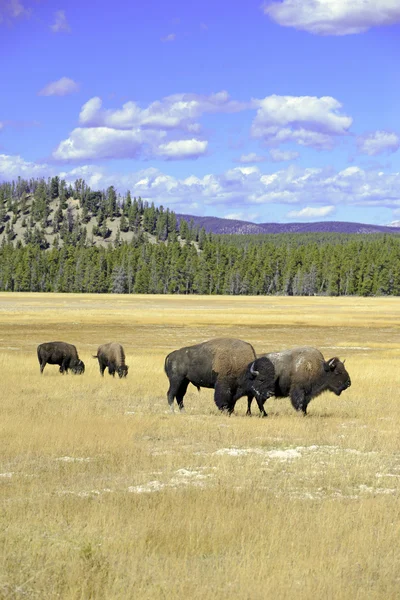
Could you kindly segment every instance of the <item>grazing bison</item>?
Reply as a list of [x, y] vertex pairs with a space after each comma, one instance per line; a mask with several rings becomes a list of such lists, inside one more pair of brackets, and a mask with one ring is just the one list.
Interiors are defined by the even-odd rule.
[[115, 372], [117, 372], [120, 378], [128, 376], [128, 367], [125, 363], [125, 354], [122, 345], [118, 343], [106, 343], [98, 347], [97, 354], [93, 357], [98, 359], [101, 375], [104, 376], [104, 371], [108, 366], [108, 371], [110, 375], [115, 376]]
[[[336, 356], [326, 361], [318, 349], [311, 347], [297, 347], [297, 348], [270, 353], [263, 355], [269, 358], [275, 367], [275, 397], [290, 397], [293, 407], [298, 411], [302, 411], [305, 416], [309, 402], [324, 391], [332, 391], [338, 396], [351, 385], [350, 377], [342, 362]], [[250, 412], [251, 400], [249, 397], [248, 406], [248, 415]]]
[[171, 353], [165, 358], [165, 371], [169, 379], [168, 402], [173, 412], [173, 403], [175, 397], [180, 410], [184, 409], [183, 399], [190, 382], [199, 389], [202, 387], [215, 389], [214, 400], [218, 408], [222, 411], [226, 410], [230, 415], [233, 411], [237, 400], [246, 394], [249, 402], [255, 397], [261, 412], [263, 412], [262, 406], [266, 399], [274, 394], [274, 367], [267, 357], [257, 358], [253, 347], [248, 343], [238, 339], [220, 338], [211, 340], [192, 346], [182, 348]]
[[85, 370], [85, 366], [82, 360], [80, 360], [75, 346], [64, 342], [51, 342], [40, 344], [37, 349], [37, 354], [40, 366], [40, 371], [42, 374], [46, 364], [56, 364], [60, 366], [59, 371], [61, 373], [68, 372], [69, 368], [75, 374], [82, 374]]

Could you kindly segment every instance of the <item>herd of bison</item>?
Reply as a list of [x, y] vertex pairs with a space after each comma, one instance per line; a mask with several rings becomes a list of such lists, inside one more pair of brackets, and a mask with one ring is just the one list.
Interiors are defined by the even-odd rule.
[[[214, 400], [219, 409], [230, 414], [234, 411], [236, 400], [247, 395], [248, 403], [247, 415], [251, 415], [251, 400], [256, 400], [261, 416], [268, 416], [263, 407], [268, 397], [289, 397], [294, 408], [306, 415], [308, 405], [312, 398], [327, 390], [339, 395], [351, 385], [350, 377], [342, 361], [336, 357], [326, 360], [318, 349], [311, 347], [301, 347], [264, 354], [257, 357], [252, 345], [242, 340], [229, 338], [218, 338], [176, 350], [167, 355], [164, 366], [169, 382], [167, 397], [172, 413], [175, 398], [181, 412], [184, 408], [184, 397], [190, 382], [199, 389], [202, 387], [214, 389]], [[69, 369], [75, 374], [83, 374], [86, 366], [79, 358], [76, 346], [63, 342], [41, 343], [36, 350], [42, 374], [46, 363], [59, 365], [59, 373], [67, 373]], [[102, 377], [106, 368], [113, 377], [117, 373], [120, 378], [128, 376], [128, 367], [125, 363], [125, 354], [122, 345], [117, 342], [100, 345], [94, 358], [98, 359], [100, 371]]]

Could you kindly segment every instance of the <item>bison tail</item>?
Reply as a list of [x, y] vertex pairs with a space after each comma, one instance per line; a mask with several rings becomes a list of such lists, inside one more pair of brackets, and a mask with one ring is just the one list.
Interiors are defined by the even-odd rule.
[[168, 359], [170, 355], [171, 354], [168, 354], [165, 359], [164, 366], [164, 370], [167, 375], [168, 375], [167, 367]]
[[93, 358], [96, 359], [98, 358], [98, 355], [92, 355]]
[[201, 390], [200, 386], [196, 385], [197, 384], [192, 383], [193, 386], [197, 388], [198, 392], [202, 391]]

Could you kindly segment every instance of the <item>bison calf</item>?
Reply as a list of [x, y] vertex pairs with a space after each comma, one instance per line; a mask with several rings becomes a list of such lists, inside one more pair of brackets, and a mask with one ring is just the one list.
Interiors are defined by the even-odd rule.
[[118, 343], [107, 343], [98, 347], [97, 354], [93, 357], [98, 359], [101, 375], [104, 376], [104, 371], [108, 366], [108, 371], [110, 375], [115, 376], [115, 372], [117, 372], [120, 378], [127, 376], [129, 367], [125, 364], [125, 354], [122, 345]]
[[[351, 385], [350, 377], [343, 363], [336, 356], [326, 361], [318, 349], [311, 347], [297, 347], [297, 348], [274, 352], [263, 355], [269, 358], [275, 367], [275, 389], [274, 396], [279, 397], [290, 397], [292, 405], [296, 410], [306, 415], [308, 405], [312, 399], [325, 391], [331, 391], [338, 396]], [[248, 411], [249, 413], [251, 402], [249, 398]]]
[[56, 364], [60, 366], [59, 371], [61, 373], [68, 372], [69, 368], [75, 374], [82, 374], [85, 370], [85, 366], [82, 360], [80, 360], [75, 346], [64, 342], [51, 342], [40, 344], [37, 349], [37, 354], [40, 366], [40, 373], [42, 373], [46, 364]]
[[257, 359], [254, 349], [249, 343], [237, 339], [219, 338], [191, 346], [182, 348], [171, 353], [165, 358], [165, 371], [169, 379], [168, 402], [173, 412], [173, 403], [175, 397], [180, 410], [184, 409], [183, 399], [190, 382], [199, 389], [202, 387], [215, 389], [214, 398], [215, 403], [220, 410], [232, 414], [237, 400], [246, 394], [249, 402], [255, 397], [262, 414], [264, 414], [263, 405], [266, 399], [274, 394], [274, 368], [272, 362], [264, 357]]

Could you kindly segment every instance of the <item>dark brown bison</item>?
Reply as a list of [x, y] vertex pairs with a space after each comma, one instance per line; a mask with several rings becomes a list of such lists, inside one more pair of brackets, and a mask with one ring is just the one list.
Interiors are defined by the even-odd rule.
[[[351, 385], [350, 377], [343, 363], [336, 356], [326, 361], [318, 349], [311, 347], [299, 347], [292, 349], [268, 353], [264, 355], [270, 359], [275, 369], [275, 389], [274, 396], [279, 397], [290, 397], [293, 407], [298, 411], [302, 411], [305, 416], [309, 402], [324, 391], [332, 391], [338, 396]], [[251, 399], [248, 400], [248, 414], [250, 414]]]
[[202, 387], [215, 389], [214, 400], [218, 408], [231, 414], [234, 409], [236, 401], [246, 394], [249, 402], [255, 397], [261, 412], [264, 401], [274, 393], [274, 368], [270, 360], [264, 357], [257, 359], [254, 349], [250, 344], [242, 340], [226, 338], [220, 338], [211, 340], [192, 346], [182, 348], [171, 353], [165, 358], [165, 371], [169, 379], [168, 402], [173, 412], [173, 403], [175, 397], [180, 410], [184, 409], [183, 399], [190, 382], [199, 389]]
[[110, 375], [115, 376], [115, 372], [117, 372], [120, 378], [128, 376], [128, 367], [125, 363], [125, 354], [122, 345], [118, 343], [106, 343], [98, 347], [97, 354], [93, 357], [98, 359], [101, 375], [104, 376], [104, 371], [108, 366], [108, 371]]
[[37, 354], [40, 366], [40, 373], [42, 373], [46, 364], [56, 364], [60, 366], [59, 371], [61, 373], [68, 372], [69, 368], [75, 374], [83, 374], [85, 370], [85, 366], [82, 360], [80, 360], [75, 346], [71, 344], [63, 342], [52, 342], [40, 344], [37, 349]]

